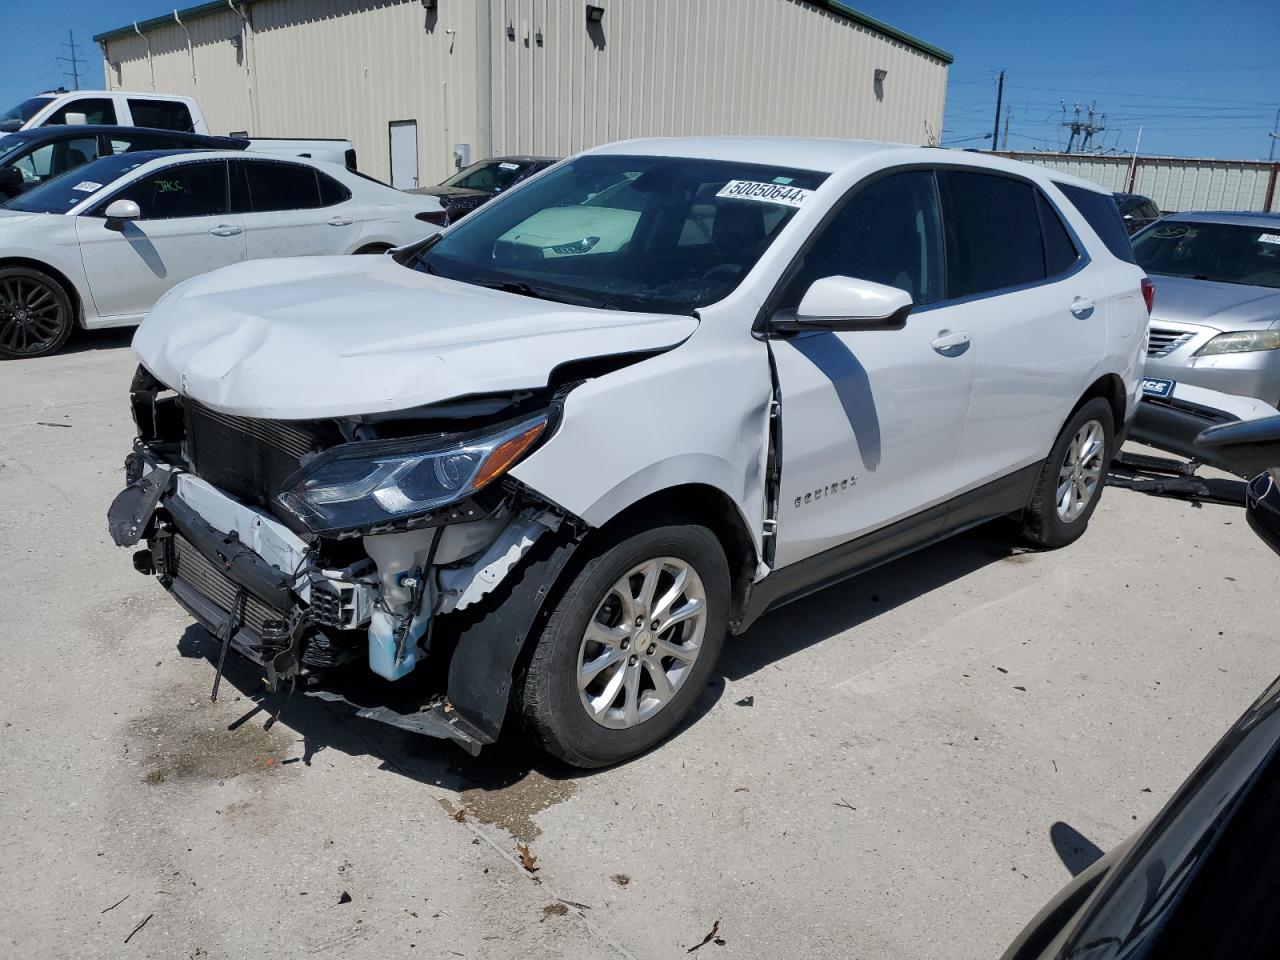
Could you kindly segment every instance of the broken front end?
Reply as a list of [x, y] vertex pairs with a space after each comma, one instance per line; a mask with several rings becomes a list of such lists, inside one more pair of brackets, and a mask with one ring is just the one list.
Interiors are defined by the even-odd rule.
[[218, 641], [214, 698], [229, 651], [261, 666], [268, 686], [353, 703], [360, 715], [460, 743], [473, 753], [498, 737], [522, 650], [552, 585], [586, 529], [580, 521], [507, 476], [507, 471], [555, 431], [560, 399], [552, 389], [492, 397], [473, 397], [394, 414], [308, 421], [263, 419], [226, 414], [172, 391], [140, 366], [130, 391], [138, 438], [126, 462], [126, 486], [109, 509], [110, 532], [119, 546], [146, 545], [134, 554], [135, 568], [156, 578]]

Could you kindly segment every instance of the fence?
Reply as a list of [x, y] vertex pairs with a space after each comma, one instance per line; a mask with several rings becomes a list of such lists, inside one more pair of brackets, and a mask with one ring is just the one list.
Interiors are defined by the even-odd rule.
[[1167, 157], [1133, 157], [1031, 152], [1001, 152], [1003, 156], [1047, 167], [1087, 179], [1116, 192], [1136, 193], [1150, 197], [1163, 212], [1181, 212], [1201, 210], [1280, 211], [1280, 197], [1276, 196], [1280, 163]]

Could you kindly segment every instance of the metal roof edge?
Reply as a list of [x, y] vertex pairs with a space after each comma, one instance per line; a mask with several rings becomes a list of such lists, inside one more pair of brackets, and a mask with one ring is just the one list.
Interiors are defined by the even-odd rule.
[[825, 8], [854, 22], [860, 24], [936, 58], [949, 65], [954, 62], [954, 55], [947, 51], [884, 22], [859, 11], [841, 0], [808, 0], [816, 5]]
[[[841, 0], [808, 0], [813, 4], [907, 45], [921, 52], [934, 57], [949, 65], [954, 62], [954, 56], [947, 51], [928, 43], [889, 24], [861, 12]], [[176, 11], [180, 18], [196, 17], [232, 8], [226, 0], [215, 0]], [[125, 26], [94, 35], [93, 41], [99, 43], [126, 36], [136, 35], [133, 22]], [[170, 13], [136, 23], [137, 28], [144, 31], [174, 23], [174, 14]], [[254, 0], [239, 0], [245, 6]]]
[[[234, 10], [227, 0], [213, 0], [208, 2], [176, 11], [177, 16], [184, 19], [188, 17], [197, 17], [222, 11]], [[128, 24], [93, 36], [93, 41], [99, 43], [122, 37], [136, 35], [134, 21]], [[136, 26], [139, 30], [146, 31], [162, 26], [176, 23], [174, 11], [167, 14], [136, 22]], [[237, 0], [242, 5], [248, 5], [254, 0]]]

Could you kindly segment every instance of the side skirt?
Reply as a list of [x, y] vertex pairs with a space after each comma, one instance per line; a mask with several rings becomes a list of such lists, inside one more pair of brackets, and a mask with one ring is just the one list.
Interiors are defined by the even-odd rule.
[[1038, 462], [973, 490], [851, 541], [782, 568], [753, 586], [746, 607], [745, 615], [733, 633], [743, 633], [762, 614], [834, 584], [909, 554], [988, 521], [1024, 510], [1043, 465]]

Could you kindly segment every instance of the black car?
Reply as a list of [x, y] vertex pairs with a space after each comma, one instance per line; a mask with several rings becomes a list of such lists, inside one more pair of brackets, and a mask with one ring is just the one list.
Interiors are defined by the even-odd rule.
[[1127, 232], [1133, 234], [1161, 217], [1162, 213], [1150, 198], [1141, 195], [1125, 193], [1115, 193], [1114, 196], [1123, 218]]
[[446, 226], [480, 206], [498, 194], [557, 162], [557, 158], [529, 156], [508, 156], [482, 160], [460, 170], [437, 186], [419, 188], [407, 192], [437, 196], [443, 208], [440, 226]]
[[19, 131], [0, 136], [0, 200], [12, 198], [49, 179], [101, 157], [141, 150], [172, 149], [210, 149], [241, 150], [248, 146], [248, 140], [136, 127], [96, 125], [54, 125]]
[[[1186, 957], [1201, 960], [1259, 960], [1280, 953], [1280, 767], [1280, 682], [1278, 678], [1259, 696], [1147, 826], [1086, 868], [1039, 912], [1004, 954], [1004, 960], [1169, 960]], [[1214, 426], [1200, 435], [1199, 444], [1242, 476], [1264, 469], [1249, 485], [1246, 510], [1250, 526], [1275, 550], [1280, 553], [1280, 470], [1280, 417]]]

